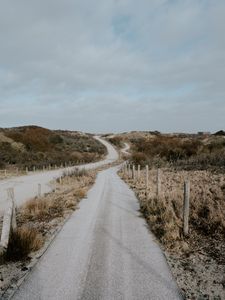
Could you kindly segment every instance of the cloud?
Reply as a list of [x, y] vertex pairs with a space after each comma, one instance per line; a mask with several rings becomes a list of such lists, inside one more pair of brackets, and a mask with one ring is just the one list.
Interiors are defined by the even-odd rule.
[[[195, 131], [199, 129], [216, 130], [223, 126], [223, 116], [225, 109], [225, 91], [224, 87], [225, 69], [225, 38], [223, 33], [225, 6], [224, 1], [178, 0], [157, 0], [137, 2], [133, 0], [84, 1], [60, 0], [31, 1], [23, 0], [15, 2], [0, 0], [1, 5], [0, 16], [0, 118], [2, 127], [14, 125], [33, 123], [52, 128], [57, 127], [90, 131], [118, 131], [140, 129], [159, 129], [163, 131]], [[215, 105], [221, 108], [216, 110]]]

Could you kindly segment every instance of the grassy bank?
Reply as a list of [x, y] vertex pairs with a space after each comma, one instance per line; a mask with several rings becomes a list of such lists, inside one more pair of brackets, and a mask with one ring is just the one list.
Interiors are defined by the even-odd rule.
[[[199, 299], [205, 295], [206, 299], [223, 299], [225, 296], [225, 280], [224, 282], [225, 263], [225, 175], [220, 174], [209, 171], [179, 171], [171, 169], [161, 169], [161, 190], [159, 196], [157, 196], [157, 170], [152, 168], [149, 172], [149, 185], [146, 191], [146, 170], [141, 171], [139, 180], [130, 178], [121, 172], [123, 178], [135, 192], [140, 202], [140, 208], [148, 223], [151, 231], [154, 233], [166, 252], [168, 260], [186, 299]], [[183, 184], [185, 179], [189, 179], [191, 187], [190, 194], [190, 213], [189, 222], [190, 228], [188, 237], [183, 235]]]
[[55, 192], [44, 195], [39, 198], [35, 198], [28, 201], [22, 206], [17, 209], [17, 230], [12, 233], [9, 243], [8, 250], [5, 257], [4, 264], [0, 265], [0, 298], [3, 297], [4, 293], [14, 286], [15, 282], [20, 281], [29, 269], [32, 263], [36, 261], [42, 252], [49, 243], [52, 238], [63, 225], [66, 219], [76, 210], [81, 199], [82, 199], [86, 196], [87, 192], [94, 183], [97, 174], [97, 170], [83, 171], [76, 171], [67, 176], [63, 177], [61, 182], [52, 183], [56, 186]]
[[34, 166], [37, 168], [41, 168], [48, 165], [57, 166], [67, 163], [77, 164], [81, 162], [87, 163], [101, 159], [106, 153], [106, 148], [99, 142], [90, 135], [73, 131], [55, 131], [35, 126], [27, 126], [23, 127], [0, 129], [0, 168], [3, 169], [7, 168], [18, 167], [19, 169], [27, 167], [30, 169]]

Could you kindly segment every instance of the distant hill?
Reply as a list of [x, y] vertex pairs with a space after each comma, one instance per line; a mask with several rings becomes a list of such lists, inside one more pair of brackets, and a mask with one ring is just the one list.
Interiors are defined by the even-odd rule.
[[225, 131], [221, 130], [217, 132], [213, 135], [220, 136], [225, 136]]
[[91, 135], [75, 131], [55, 130], [51, 130], [36, 126], [21, 126], [23, 127], [5, 128], [0, 128], [0, 168], [4, 167], [8, 165], [12, 165], [32, 167], [33, 165], [41, 167], [44, 165], [59, 165], [62, 163], [67, 163], [71, 162], [74, 164], [81, 162], [91, 162], [100, 159], [105, 154], [106, 150], [102, 144], [94, 139]]

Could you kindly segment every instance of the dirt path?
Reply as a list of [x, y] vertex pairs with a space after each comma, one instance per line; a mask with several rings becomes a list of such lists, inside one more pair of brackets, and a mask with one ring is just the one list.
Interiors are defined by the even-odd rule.
[[[53, 179], [61, 176], [66, 169], [61, 169], [57, 170], [28, 174], [30, 175], [16, 177], [5, 180], [0, 181], [0, 216], [7, 206], [7, 188], [13, 187], [15, 192], [15, 196], [16, 204], [19, 205], [23, 204], [26, 201], [36, 196], [38, 192], [38, 184], [41, 184], [42, 188], [42, 193], [46, 193], [52, 190], [50, 183]], [[93, 169], [115, 161], [119, 157], [116, 151], [111, 144], [100, 138], [101, 137], [94, 137], [107, 147], [108, 154], [104, 160], [97, 162], [78, 166], [79, 169], [85, 168], [86, 169]], [[72, 166], [69, 170], [74, 168]]]

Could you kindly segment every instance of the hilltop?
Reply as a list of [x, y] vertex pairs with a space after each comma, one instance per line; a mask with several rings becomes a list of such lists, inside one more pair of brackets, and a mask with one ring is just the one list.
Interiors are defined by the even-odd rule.
[[98, 160], [106, 153], [106, 149], [101, 143], [94, 139], [92, 135], [76, 131], [56, 130], [52, 130], [36, 126], [21, 126], [23, 127], [3, 128], [0, 129], [0, 168], [4, 168], [11, 165], [14, 165], [21, 168], [21, 167], [25, 166], [29, 168], [34, 165], [37, 167], [41, 167], [45, 165], [58, 165], [62, 163], [71, 163], [76, 164], [82, 162], [90, 162]]

